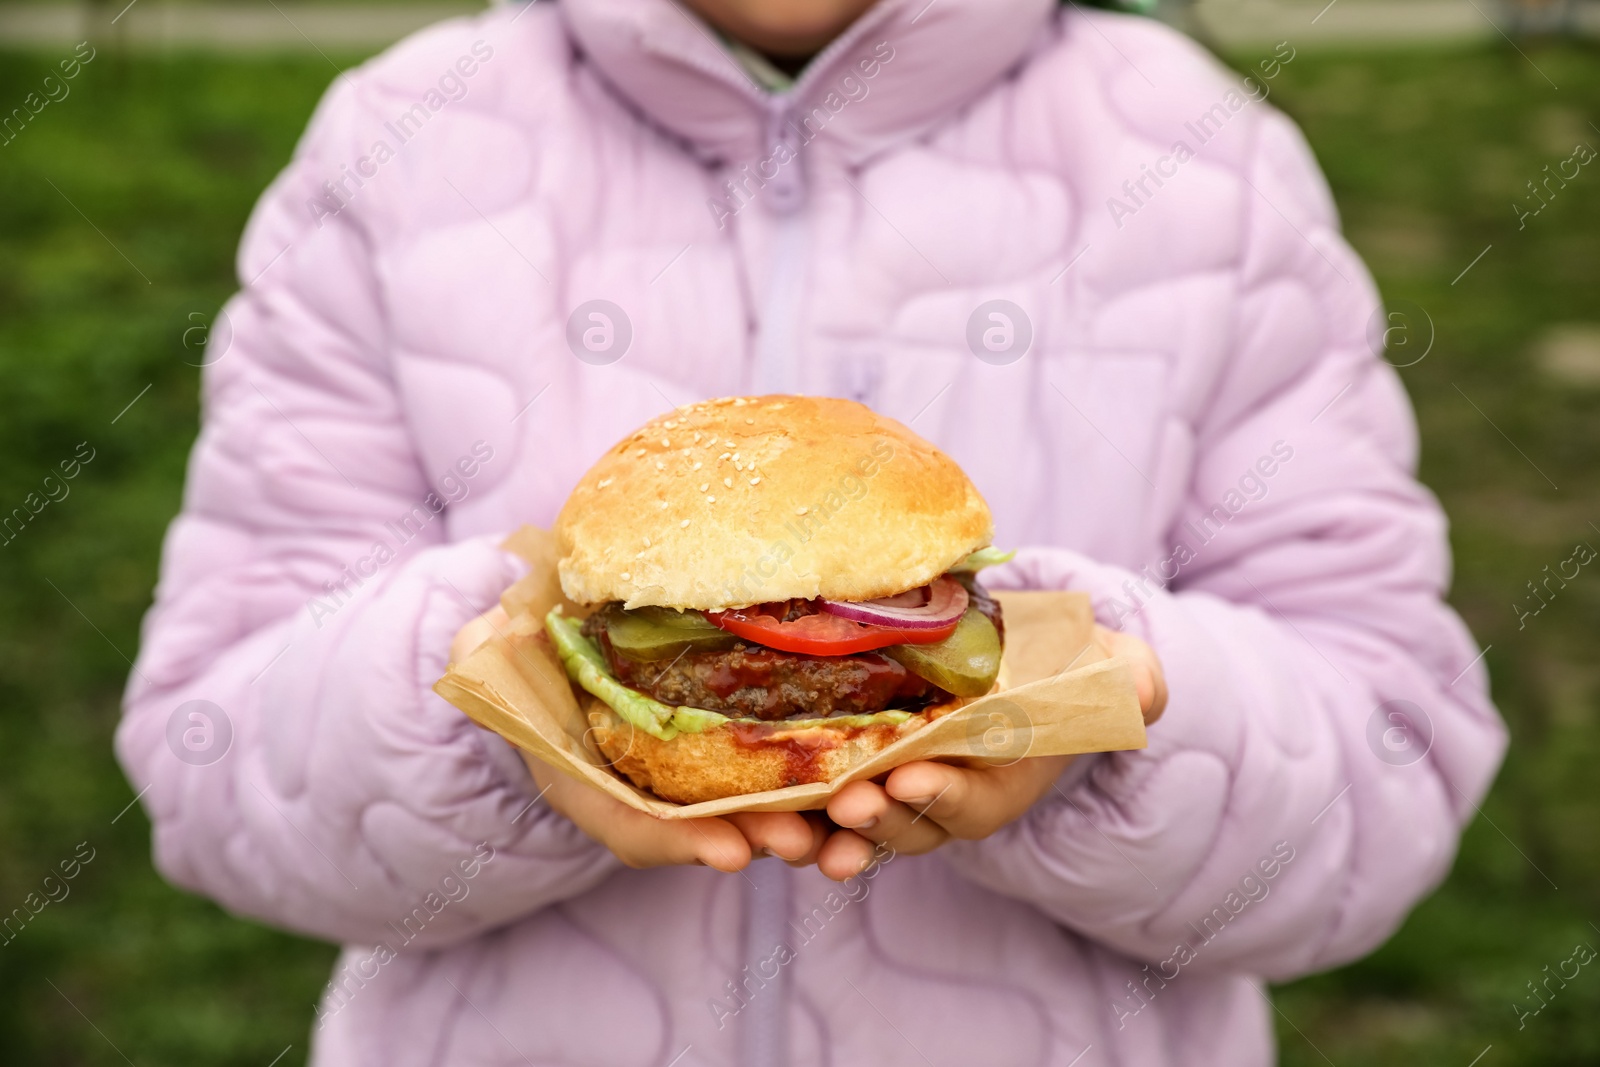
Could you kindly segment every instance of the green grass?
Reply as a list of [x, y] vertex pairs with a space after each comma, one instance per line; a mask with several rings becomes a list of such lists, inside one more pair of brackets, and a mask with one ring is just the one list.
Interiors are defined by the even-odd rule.
[[[212, 314], [232, 288], [231, 258], [249, 206], [283, 162], [332, 71], [321, 57], [273, 60], [131, 59], [102, 54], [0, 157], [0, 510], [17, 504], [83, 440], [97, 451], [64, 501], [50, 504], [0, 556], [0, 910], [14, 907], [84, 840], [97, 852], [62, 903], [49, 905], [0, 955], [0, 1063], [98, 1065], [143, 1064], [250, 1065], [302, 1063], [311, 1012], [334, 950], [241, 921], [161, 883], [149, 865], [149, 827], [137, 806], [112, 823], [134, 796], [109, 752], [119, 696], [155, 576], [159, 537], [178, 504], [185, 456], [196, 429], [197, 373], [183, 331]], [[1516, 744], [1497, 787], [1467, 835], [1455, 874], [1385, 948], [1361, 963], [1278, 990], [1286, 1065], [1466, 1064], [1492, 1042], [1481, 1067], [1596, 1062], [1600, 1048], [1600, 969], [1591, 966], [1520, 1033], [1510, 1005], [1581, 939], [1600, 946], [1600, 800], [1589, 786], [1600, 751], [1594, 635], [1600, 627], [1600, 574], [1584, 574], [1521, 633], [1510, 606], [1530, 580], [1596, 534], [1600, 397], [1545, 379], [1527, 356], [1548, 324], [1600, 319], [1600, 167], [1591, 167], [1521, 233], [1510, 203], [1544, 165], [1567, 157], [1576, 138], [1600, 145], [1600, 64], [1579, 45], [1528, 48], [1559, 92], [1510, 49], [1300, 56], [1278, 80], [1275, 99], [1303, 122], [1325, 165], [1352, 235], [1391, 298], [1420, 303], [1438, 327], [1433, 353], [1402, 375], [1418, 406], [1425, 444], [1423, 474], [1451, 511], [1458, 564], [1455, 600], [1483, 643]], [[57, 56], [0, 58], [0, 103], [21, 100]], [[1494, 248], [1455, 286], [1450, 282], [1491, 242]]]
[[[1600, 150], [1600, 72], [1592, 47], [1524, 45], [1527, 60], [1510, 49], [1301, 57], [1282, 75], [1277, 101], [1303, 124], [1326, 169], [1352, 240], [1366, 256], [1390, 304], [1409, 299], [1432, 315], [1437, 335], [1433, 352], [1401, 374], [1418, 410], [1423, 444], [1422, 476], [1451, 514], [1456, 562], [1455, 603], [1488, 653], [1496, 696], [1512, 730], [1513, 747], [1498, 783], [1466, 837], [1453, 876], [1382, 950], [1358, 964], [1282, 988], [1280, 1030], [1284, 1064], [1456, 1064], [1463, 1067], [1492, 1043], [1482, 1066], [1600, 1063], [1600, 971], [1590, 966], [1520, 1032], [1511, 1006], [1581, 941], [1600, 946], [1600, 816], [1593, 769], [1600, 757], [1594, 636], [1600, 626], [1600, 573], [1584, 572], [1520, 632], [1512, 603], [1529, 600], [1525, 583], [1568, 557], [1580, 539], [1600, 547], [1600, 442], [1600, 392], [1578, 390], [1545, 376], [1531, 355], [1552, 323], [1600, 323], [1600, 167], [1591, 164], [1520, 232], [1512, 204], [1545, 166], [1567, 158], [1580, 140]], [[1490, 244], [1490, 252], [1455, 285], [1451, 282]]]
[[[0, 154], [0, 448], [0, 500], [8, 513], [84, 440], [96, 451], [63, 500], [50, 504], [0, 554], [0, 857], [0, 910], [15, 907], [83, 840], [97, 851], [61, 903], [48, 905], [0, 954], [0, 1064], [125, 1064], [112, 1043], [136, 1063], [263, 1066], [292, 1042], [279, 1067], [303, 1062], [312, 1005], [335, 950], [234, 919], [213, 905], [169, 888], [151, 870], [149, 826], [138, 807], [111, 823], [134, 795], [111, 757], [110, 738], [141, 615], [150, 600], [160, 536], [179, 503], [184, 461], [197, 426], [198, 356], [182, 342], [194, 312], [208, 321], [232, 289], [232, 256], [248, 210], [288, 153], [333, 71], [320, 57], [270, 62], [127, 61], [104, 52]], [[0, 58], [0, 100], [16, 101], [38, 84], [53, 56]]]

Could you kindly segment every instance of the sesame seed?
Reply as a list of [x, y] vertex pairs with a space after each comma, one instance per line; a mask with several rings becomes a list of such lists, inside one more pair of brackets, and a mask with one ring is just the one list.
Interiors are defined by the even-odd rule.
[[600, 480], [597, 484], [597, 489], [604, 489], [612, 483], [613, 479], [609, 478]]
[[799, 507], [796, 512], [797, 515], [803, 516], [808, 513], [808, 508], [804, 507]]
[[693, 437], [693, 442], [698, 444], [703, 434], [696, 432]]
[[662, 447], [670, 447], [670, 439], [664, 436], [661, 441]]
[[646, 547], [650, 547], [652, 543], [650, 537], [646, 536], [643, 538], [643, 542]]
[[731, 477], [724, 477], [723, 482], [724, 486], [731, 488], [733, 484]]
[[692, 466], [691, 470], [700, 470], [703, 465], [701, 461], [695, 461]]
[[715, 503], [716, 498], [713, 494], [712, 496], [708, 496], [708, 503]]
[[621, 580], [627, 581], [631, 580], [631, 576], [630, 572], [622, 572], [620, 576]]
[[709, 488], [710, 483], [709, 482], [703, 483], [698, 487], [701, 492], [706, 492]]
[[659, 500], [658, 503], [658, 507], [665, 510], [668, 506], [668, 502], [665, 500]]
[[732, 454], [728, 452], [724, 452], [719, 456], [719, 460], [726, 460], [730, 459]]
[[658, 471], [664, 471], [665, 467], [664, 462], [658, 460], [655, 465]]
[[751, 418], [746, 418], [745, 421], [747, 425], [754, 425], [754, 420]]
[[761, 480], [760, 477], [750, 478], [750, 482], [749, 484], [753, 486], [758, 485]]
[[687, 528], [690, 524], [690, 520], [684, 519], [680, 524], [680, 528]]
[[736, 461], [740, 460], [741, 456], [739, 452], [732, 453], [732, 458]]

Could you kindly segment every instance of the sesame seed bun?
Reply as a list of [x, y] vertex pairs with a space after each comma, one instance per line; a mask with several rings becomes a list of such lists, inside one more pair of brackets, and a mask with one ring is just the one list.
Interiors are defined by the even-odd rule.
[[655, 419], [611, 448], [580, 481], [554, 525], [562, 553], [557, 569], [565, 595], [581, 605], [621, 600], [628, 608], [651, 605], [712, 611], [795, 598], [858, 601], [899, 593], [930, 582], [992, 539], [992, 518], [986, 503], [955, 462], [904, 426], [851, 400], [776, 395], [713, 400], [686, 406]]

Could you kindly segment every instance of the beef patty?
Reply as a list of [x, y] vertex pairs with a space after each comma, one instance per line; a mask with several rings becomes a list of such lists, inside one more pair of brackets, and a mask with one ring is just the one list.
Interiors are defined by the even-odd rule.
[[[913, 710], [953, 699], [951, 695], [879, 652], [830, 657], [791, 653], [743, 642], [726, 651], [687, 652], [671, 660], [636, 660], [616, 653], [605, 636], [602, 610], [587, 619], [582, 631], [599, 644], [616, 679], [666, 705], [693, 707], [739, 717], [770, 721], [873, 713], [891, 708]], [[1003, 621], [998, 603], [971, 576], [963, 576], [974, 607], [987, 616], [1003, 636]]]
[[672, 660], [641, 661], [618, 655], [601, 635], [600, 641], [614, 674], [623, 683], [669, 705], [694, 707], [730, 715], [771, 721], [794, 717], [816, 718], [877, 712], [891, 707], [915, 709], [949, 695], [878, 652], [836, 657], [805, 656], [746, 644], [721, 652], [688, 652]]

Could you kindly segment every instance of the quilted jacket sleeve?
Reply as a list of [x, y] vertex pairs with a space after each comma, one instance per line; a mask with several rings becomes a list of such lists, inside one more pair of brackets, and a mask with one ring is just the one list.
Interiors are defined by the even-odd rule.
[[1242, 190], [1250, 202], [1233, 350], [1196, 432], [1196, 458], [1184, 505], [1167, 534], [1173, 553], [1136, 575], [1053, 547], [1025, 551], [993, 584], [1088, 590], [1102, 622], [1148, 640], [1164, 662], [1172, 696], [1167, 714], [1150, 730], [1148, 750], [1092, 757], [1022, 819], [986, 840], [950, 846], [948, 858], [974, 880], [1035, 905], [1059, 922], [1171, 973], [1188, 966], [1286, 978], [1349, 961], [1381, 943], [1449, 870], [1459, 833], [1487, 789], [1505, 747], [1504, 728], [1490, 703], [1478, 647], [1442, 598], [1449, 579], [1445, 521], [1434, 499], [1413, 478], [1416, 432], [1397, 376], [1371, 354], [1364, 331], [1377, 299], [1362, 264], [1339, 236], [1332, 200], [1298, 131], [1275, 113], [1264, 120]]
[[370, 943], [389, 936], [385, 924], [422, 926], [422, 947], [454, 942], [592, 886], [616, 868], [612, 856], [535, 798], [530, 779], [510, 749], [431, 693], [455, 631], [516, 577], [515, 564], [485, 539], [445, 545], [451, 490], [432, 485], [417, 460], [384, 355], [384, 312], [356, 202], [339, 211], [322, 184], [362, 154], [354, 132], [362, 88], [346, 75], [325, 100], [289, 168], [265, 195], [249, 225], [238, 262], [244, 289], [225, 308], [232, 334], [213, 328], [204, 379], [203, 426], [191, 458], [183, 510], [165, 538], [161, 578], [116, 738], [119, 757], [153, 821], [155, 862], [166, 877], [237, 912], [332, 940]]

